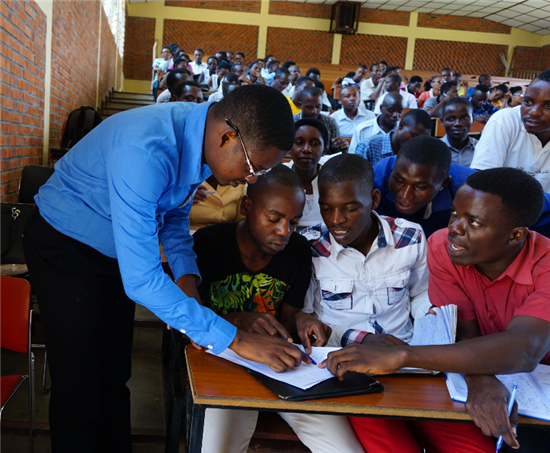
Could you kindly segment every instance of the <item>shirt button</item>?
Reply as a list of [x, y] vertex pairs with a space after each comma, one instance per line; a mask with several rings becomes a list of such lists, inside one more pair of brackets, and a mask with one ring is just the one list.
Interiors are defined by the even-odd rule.
[[219, 207], [216, 207], [216, 210], [219, 210], [217, 211], [221, 210], [221, 207], [217, 206]]
[[186, 331], [183, 329], [182, 329], [179, 331], [183, 334], [186, 334]]
[[208, 345], [207, 348], [211, 350], [213, 349], [213, 346], [212, 345]]

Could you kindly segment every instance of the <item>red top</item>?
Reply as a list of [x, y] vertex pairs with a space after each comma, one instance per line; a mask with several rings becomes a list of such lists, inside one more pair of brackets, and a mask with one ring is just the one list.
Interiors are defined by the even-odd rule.
[[[530, 231], [520, 252], [504, 273], [492, 281], [473, 266], [463, 266], [453, 264], [447, 252], [448, 240], [448, 229], [442, 229], [433, 234], [428, 240], [429, 296], [432, 304], [438, 306], [456, 304], [458, 308], [458, 320], [476, 319], [482, 335], [486, 335], [503, 332], [513, 317], [521, 315], [532, 316], [550, 322], [550, 239], [535, 232]], [[540, 363], [550, 364], [550, 350]]]

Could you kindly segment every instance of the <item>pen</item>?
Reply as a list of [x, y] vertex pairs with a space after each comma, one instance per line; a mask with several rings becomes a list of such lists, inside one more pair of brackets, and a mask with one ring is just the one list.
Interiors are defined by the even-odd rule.
[[[301, 352], [311, 361], [313, 365], [317, 365], [317, 362], [310, 356], [305, 351]], [[277, 337], [282, 340], [285, 341], [285, 339], [280, 335], [277, 336]]]
[[[507, 411], [508, 417], [510, 417], [514, 403], [516, 398], [517, 390], [517, 385], [514, 385], [508, 402], [508, 406]], [[503, 442], [503, 437], [499, 436], [496, 447], [496, 452], [498, 452], [502, 446]]]

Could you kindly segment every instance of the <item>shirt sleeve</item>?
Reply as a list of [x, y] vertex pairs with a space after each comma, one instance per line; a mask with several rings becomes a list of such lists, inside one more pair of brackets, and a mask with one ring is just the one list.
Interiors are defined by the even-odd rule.
[[503, 123], [500, 119], [502, 115], [495, 115], [490, 118], [485, 127], [481, 138], [475, 147], [474, 156], [470, 168], [481, 170], [500, 167], [504, 166], [505, 161], [509, 150], [509, 146], [513, 137], [513, 128]]
[[458, 309], [458, 320], [469, 320], [476, 319], [474, 306], [466, 293], [464, 292], [455, 272], [452, 272], [453, 264], [448, 256], [446, 249], [447, 242], [442, 238], [447, 232], [443, 230], [432, 235], [428, 242], [428, 249], [427, 260], [429, 272], [429, 288], [428, 292], [430, 300], [432, 304], [439, 307], [450, 304], [456, 304]]
[[[128, 146], [113, 155], [107, 166], [111, 213], [115, 245], [122, 278], [126, 294], [133, 300], [148, 308], [167, 324], [183, 332], [197, 343], [210, 349], [215, 353], [220, 353], [230, 345], [236, 334], [236, 328], [193, 299], [186, 296], [162, 269], [159, 247], [159, 224], [161, 220], [156, 213], [158, 201], [170, 184], [169, 178], [170, 170], [168, 162], [162, 161], [141, 149]], [[176, 265], [180, 273], [186, 270], [198, 272], [190, 239], [182, 247], [185, 251], [180, 263]], [[178, 227], [174, 223], [172, 232], [184, 233], [185, 225]], [[168, 223], [185, 218], [185, 212], [171, 218]]]

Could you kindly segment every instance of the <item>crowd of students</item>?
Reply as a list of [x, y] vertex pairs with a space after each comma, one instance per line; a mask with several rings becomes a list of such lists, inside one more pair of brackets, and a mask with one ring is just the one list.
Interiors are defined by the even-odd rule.
[[[220, 52], [203, 63], [204, 52], [196, 49], [193, 62], [175, 46], [164, 48], [158, 70], [174, 68], [155, 81], [168, 87], [159, 104], [118, 114], [104, 121], [59, 161], [53, 177], [39, 191], [36, 211], [25, 230], [24, 245], [31, 277], [40, 305], [53, 380], [50, 421], [54, 453], [79, 447], [81, 451], [129, 451], [129, 379], [133, 301], [144, 305], [195, 343], [217, 354], [227, 348], [282, 372], [307, 360], [291, 342], [300, 341], [309, 353], [311, 346], [342, 346], [321, 364], [341, 379], [350, 371], [384, 374], [409, 366], [465, 374], [469, 392], [466, 407], [476, 425], [280, 413], [312, 452], [494, 452], [496, 436], [503, 435], [506, 449], [519, 447], [522, 452], [544, 452], [550, 438], [547, 429], [517, 427], [517, 404], [510, 418], [505, 414], [509, 392], [494, 376], [532, 370], [539, 363], [550, 364], [550, 220], [550, 186], [550, 70], [533, 79], [517, 106], [487, 107], [488, 84], [475, 86], [471, 100], [461, 95], [451, 70], [444, 69], [419, 96], [420, 78], [413, 77], [404, 86], [398, 69], [383, 62], [359, 69], [338, 80], [340, 111], [325, 115], [335, 104], [320, 82], [320, 70], [311, 67], [304, 77], [295, 62], [278, 63], [271, 55], [246, 67], [243, 53]], [[203, 452], [246, 452], [255, 427], [257, 412], [207, 409], [203, 439]], [[445, 346], [409, 347], [415, 320], [446, 304], [458, 305], [457, 344]], [[430, 136], [431, 116], [440, 113], [447, 135], [441, 139]], [[487, 123], [478, 143], [467, 135], [476, 117]], [[173, 274], [174, 282], [162, 271], [159, 241]], [[364, 100], [376, 100], [380, 114], [367, 110]], [[203, 103], [203, 87], [207, 91], [219, 102]], [[404, 114], [405, 103], [418, 96], [417, 105]], [[82, 378], [72, 382], [75, 368]]]

